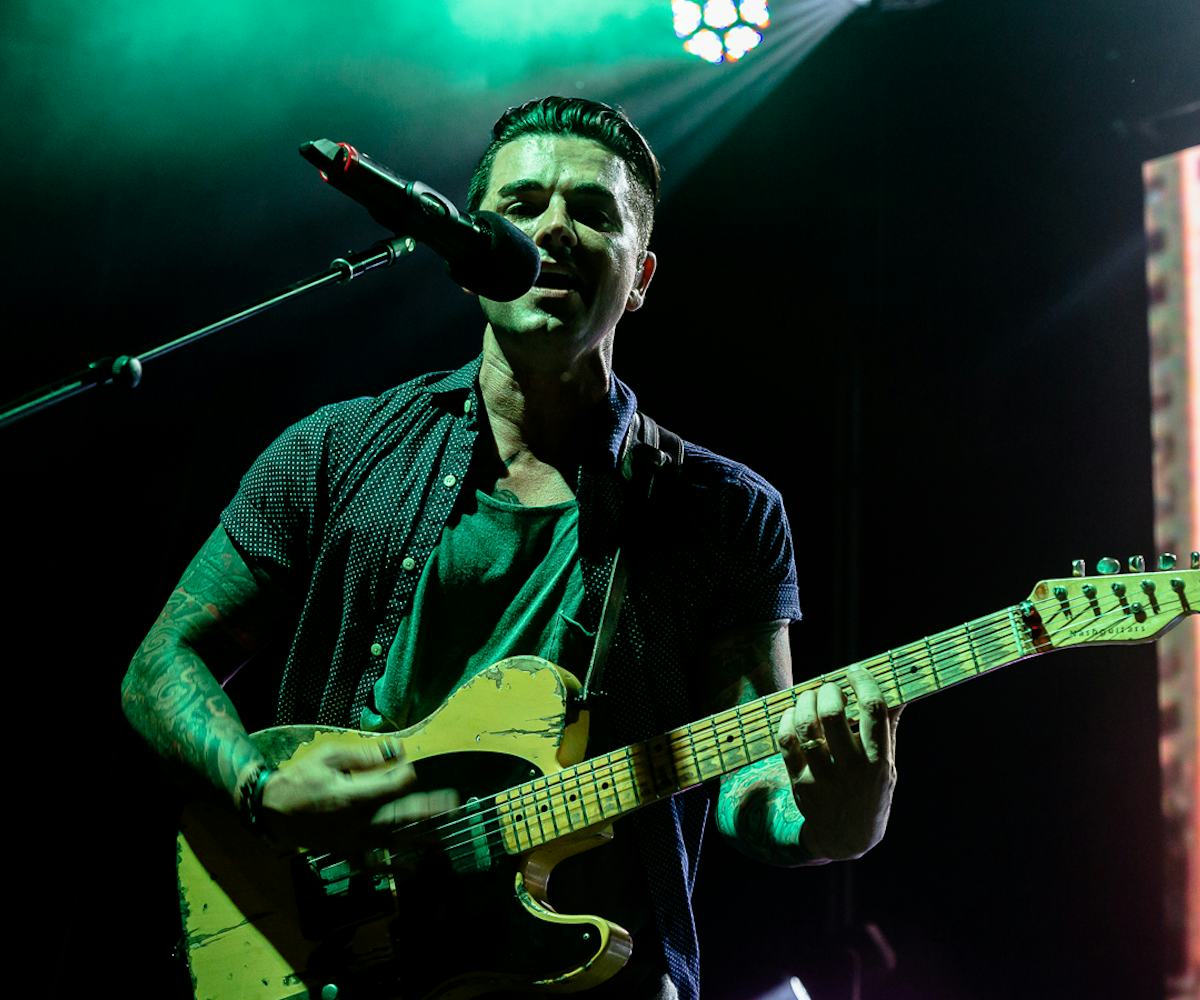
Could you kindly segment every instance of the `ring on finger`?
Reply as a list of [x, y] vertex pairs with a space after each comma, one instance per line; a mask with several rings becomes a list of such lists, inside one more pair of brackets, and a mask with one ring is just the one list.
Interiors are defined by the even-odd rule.
[[799, 748], [806, 753], [810, 753], [815, 750], [825, 750], [825, 746], [823, 741], [819, 739], [810, 739], [800, 743]]

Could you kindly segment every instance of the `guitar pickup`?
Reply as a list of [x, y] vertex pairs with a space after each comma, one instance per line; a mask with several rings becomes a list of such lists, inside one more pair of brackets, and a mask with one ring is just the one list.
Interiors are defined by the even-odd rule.
[[321, 940], [336, 932], [394, 914], [395, 904], [391, 878], [371, 866], [366, 858], [339, 858], [329, 855], [311, 855], [293, 859], [293, 881], [301, 933], [310, 940]]

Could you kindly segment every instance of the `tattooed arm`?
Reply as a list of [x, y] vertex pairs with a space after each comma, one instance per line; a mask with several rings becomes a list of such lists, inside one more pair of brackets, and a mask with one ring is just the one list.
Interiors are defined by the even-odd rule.
[[[160, 756], [185, 767], [238, 807], [241, 786], [265, 760], [246, 732], [234, 706], [216, 680], [212, 669], [225, 672], [251, 655], [282, 617], [284, 604], [276, 589], [249, 568], [222, 528], [218, 527], [194, 558], [131, 663], [122, 686], [123, 707], [128, 720]], [[391, 747], [381, 756], [376, 744], [365, 741], [359, 750], [322, 750], [311, 753], [286, 770], [273, 773], [264, 787], [262, 805], [269, 832], [278, 842], [329, 848], [364, 843], [397, 825], [453, 806], [454, 795], [441, 792], [404, 795], [416, 775]]]
[[[860, 857], [881, 839], [886, 825], [895, 779], [893, 751], [896, 715], [889, 713], [874, 678], [862, 670], [850, 672], [850, 680], [861, 710], [861, 734], [851, 733], [841, 689], [826, 683], [818, 691], [802, 693], [795, 708], [785, 713], [778, 732], [781, 754], [743, 768], [722, 778], [717, 807], [717, 827], [747, 855], [771, 864], [790, 866]], [[752, 700], [793, 684], [786, 620], [743, 629], [713, 644], [706, 663], [712, 689], [720, 693], [713, 710]]]
[[130, 722], [160, 756], [186, 767], [236, 804], [239, 786], [264, 760], [247, 735], [236, 710], [213, 675], [213, 669], [224, 672], [254, 653], [263, 634], [280, 611], [279, 603], [254, 575], [221, 527], [217, 528], [194, 558], [130, 664], [122, 686], [123, 709]]

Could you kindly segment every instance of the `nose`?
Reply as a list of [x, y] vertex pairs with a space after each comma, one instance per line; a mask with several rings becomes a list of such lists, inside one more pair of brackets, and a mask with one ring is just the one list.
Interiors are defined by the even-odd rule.
[[558, 247], [574, 247], [578, 241], [573, 222], [562, 199], [552, 199], [538, 220], [538, 224], [533, 238], [536, 245], [549, 248]]

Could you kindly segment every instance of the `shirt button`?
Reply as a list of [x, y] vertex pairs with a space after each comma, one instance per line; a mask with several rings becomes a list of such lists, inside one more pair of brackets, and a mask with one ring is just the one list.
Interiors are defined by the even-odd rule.
[[372, 656], [376, 657], [381, 656], [383, 652], [383, 646], [377, 642], [371, 645], [370, 650]]
[[470, 414], [472, 407], [472, 401], [469, 397], [464, 400], [463, 409], [464, 413]]
[[455, 475], [451, 474], [447, 474], [443, 480], [444, 485], [448, 488], [452, 487], [456, 484], [457, 480]]
[[406, 571], [413, 571], [416, 567], [416, 561], [411, 557], [405, 557], [402, 561], [402, 568]]

